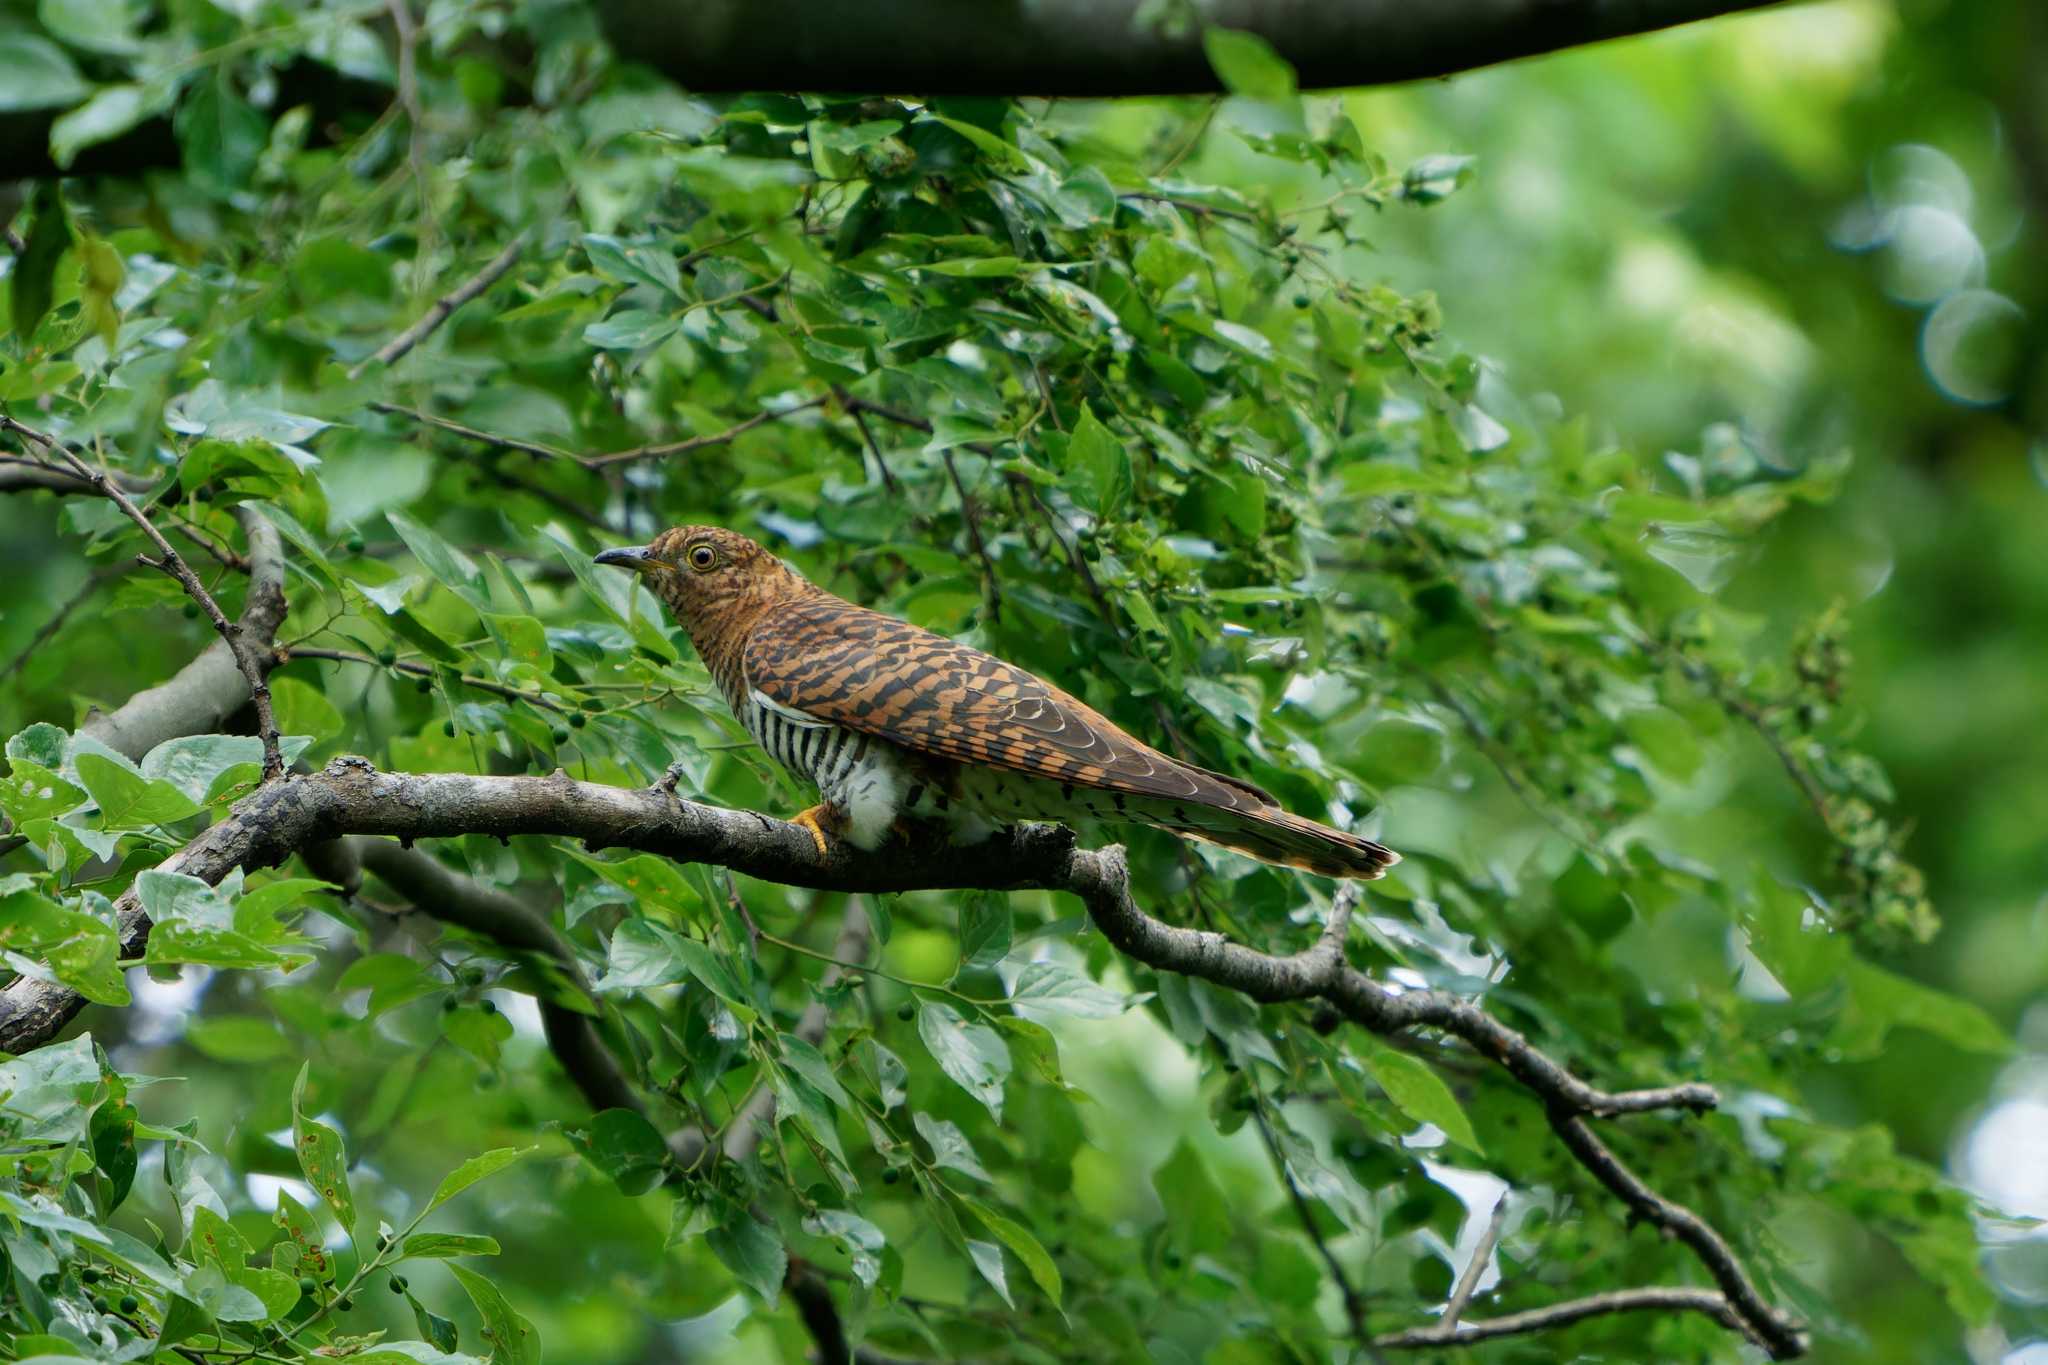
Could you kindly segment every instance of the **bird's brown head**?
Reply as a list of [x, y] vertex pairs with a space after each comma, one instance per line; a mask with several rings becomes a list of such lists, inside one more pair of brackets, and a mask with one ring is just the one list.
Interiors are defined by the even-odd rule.
[[776, 603], [815, 590], [766, 548], [735, 532], [714, 526], [695, 525], [672, 528], [658, 535], [646, 547], [623, 547], [598, 553], [594, 562], [640, 572], [649, 587], [669, 608], [703, 649], [707, 632], [726, 624], [750, 624], [756, 613]]

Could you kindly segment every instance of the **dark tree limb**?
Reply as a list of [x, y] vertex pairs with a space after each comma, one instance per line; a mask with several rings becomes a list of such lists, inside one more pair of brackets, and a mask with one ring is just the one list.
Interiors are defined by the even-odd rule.
[[[1426, 1027], [1458, 1037], [1495, 1061], [1545, 1102], [1561, 1140], [1583, 1167], [1639, 1215], [1689, 1247], [1721, 1288], [1712, 1298], [1775, 1358], [1791, 1358], [1805, 1351], [1804, 1327], [1766, 1302], [1723, 1239], [1696, 1214], [1654, 1192], [1593, 1135], [1587, 1119], [1666, 1108], [1711, 1109], [1718, 1096], [1704, 1084], [1608, 1093], [1575, 1078], [1518, 1033], [1471, 1003], [1438, 991], [1392, 991], [1349, 965], [1337, 940], [1328, 935], [1295, 955], [1264, 954], [1212, 933], [1168, 925], [1144, 913], [1132, 898], [1122, 849], [1079, 850], [1070, 831], [1056, 826], [1020, 826], [973, 846], [940, 845], [864, 853], [840, 842], [820, 856], [805, 829], [754, 813], [704, 806], [655, 790], [627, 790], [574, 781], [561, 772], [548, 777], [382, 774], [360, 758], [342, 758], [317, 775], [266, 784], [160, 866], [215, 883], [235, 868], [273, 867], [302, 849], [350, 834], [393, 835], [407, 840], [472, 834], [568, 836], [595, 848], [629, 848], [716, 866], [789, 885], [860, 893], [948, 888], [1059, 890], [1075, 894], [1113, 947], [1155, 969], [1196, 976], [1263, 1002], [1322, 1001], [1376, 1033]], [[84, 1003], [64, 988], [24, 978], [0, 993], [0, 1050], [24, 1052], [53, 1038]], [[132, 891], [116, 903], [125, 958], [141, 955], [150, 925]]]
[[[1137, 23], [1143, 0], [1043, 0], [1030, 4], [981, 4], [947, 0], [883, 0], [852, 6], [833, 0], [600, 0], [599, 13], [616, 50], [698, 91], [863, 89], [928, 94], [1117, 96], [1212, 92], [1221, 87], [1204, 53], [1199, 27]], [[1293, 65], [1304, 88], [1351, 87], [1411, 81], [1760, 7], [1764, 0], [1265, 0], [1203, 0], [1195, 6], [1203, 23], [1259, 34]]]

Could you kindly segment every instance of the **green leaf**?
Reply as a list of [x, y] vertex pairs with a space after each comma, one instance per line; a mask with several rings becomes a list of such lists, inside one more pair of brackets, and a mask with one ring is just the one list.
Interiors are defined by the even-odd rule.
[[960, 964], [962, 969], [991, 966], [1009, 953], [1012, 940], [1012, 913], [1009, 897], [997, 893], [975, 892], [965, 897], [960, 910]]
[[1290, 99], [1296, 92], [1296, 78], [1292, 66], [1277, 54], [1266, 40], [1254, 33], [1210, 26], [1204, 28], [1202, 38], [1204, 51], [1212, 68], [1226, 89], [1233, 94], [1273, 101]]
[[1858, 959], [1851, 959], [1846, 966], [1849, 1003], [1830, 1036], [1829, 1043], [1857, 1057], [1877, 1055], [1889, 1030], [1900, 1027], [1919, 1028], [1962, 1050], [1996, 1056], [2008, 1055], [2014, 1048], [2011, 1039], [1981, 1006]]
[[1133, 477], [1130, 459], [1123, 445], [1085, 406], [1069, 440], [1065, 467], [1073, 478], [1073, 488], [1077, 501], [1104, 519], [1116, 517], [1133, 493]]
[[772, 1309], [776, 1306], [787, 1270], [787, 1255], [777, 1233], [741, 1209], [734, 1213], [727, 1223], [706, 1233], [706, 1243], [736, 1279], [752, 1290]]
[[68, 168], [81, 150], [113, 139], [128, 131], [160, 109], [162, 103], [140, 84], [122, 84], [102, 87], [83, 105], [55, 120], [50, 130], [50, 149], [52, 157], [60, 168]]
[[958, 1126], [949, 1120], [938, 1120], [921, 1111], [913, 1113], [913, 1125], [932, 1151], [933, 1164], [955, 1170], [985, 1182], [992, 1182], [993, 1178], [981, 1163], [969, 1140]]
[[1062, 1278], [1056, 1264], [1036, 1238], [1027, 1228], [997, 1212], [979, 1200], [963, 1197], [961, 1202], [1018, 1257], [1037, 1284], [1057, 1308], [1062, 1308]]
[[294, 1149], [306, 1180], [333, 1212], [346, 1235], [353, 1239], [357, 1217], [348, 1175], [348, 1163], [339, 1133], [304, 1114], [303, 1099], [310, 1070], [308, 1062], [302, 1068], [293, 1089], [292, 1104]]
[[288, 1055], [295, 1049], [273, 1020], [253, 1015], [217, 1015], [194, 1019], [187, 1027], [187, 1039], [202, 1053], [217, 1060], [232, 1063], [269, 1061]]
[[995, 1030], [982, 1023], [968, 1023], [948, 1004], [924, 1000], [919, 1008], [918, 1027], [924, 1044], [946, 1074], [984, 1104], [997, 1121], [1001, 1121], [1004, 1084], [1011, 1070], [1010, 1054]]
[[806, 1232], [835, 1241], [842, 1253], [849, 1257], [849, 1267], [860, 1284], [869, 1289], [875, 1288], [881, 1273], [881, 1261], [878, 1254], [886, 1243], [881, 1229], [867, 1219], [849, 1211], [833, 1209], [821, 1209], [803, 1219], [803, 1227]]
[[139, 829], [174, 823], [200, 813], [199, 804], [167, 781], [149, 780], [130, 768], [96, 753], [87, 752], [76, 755], [75, 765], [79, 778], [101, 811], [106, 826], [111, 829]]
[[988, 256], [959, 258], [928, 262], [916, 267], [941, 276], [972, 278], [1016, 276], [1028, 266], [1015, 256]]
[[0, 897], [0, 950], [39, 957], [56, 981], [100, 1005], [125, 1006], [132, 1000], [119, 964], [121, 942], [114, 926], [93, 915], [68, 908], [34, 892], [24, 891]]
[[1702, 757], [1699, 741], [1692, 728], [1683, 718], [1666, 707], [1632, 709], [1623, 719], [1623, 728], [1633, 743], [1658, 770], [1675, 781], [1688, 782], [1698, 771]]
[[408, 1236], [401, 1245], [401, 1256], [406, 1259], [447, 1258], [499, 1254], [501, 1249], [497, 1240], [489, 1236], [441, 1233], [422, 1233]]
[[1008, 1288], [1000, 1245], [972, 1239], [962, 1239], [973, 1263], [986, 1282], [996, 1291], [1005, 1304], [1013, 1308], [1015, 1304]]
[[1399, 1051], [1374, 1043], [1363, 1059], [1370, 1074], [1391, 1102], [1408, 1117], [1438, 1127], [1452, 1141], [1476, 1155], [1485, 1155], [1463, 1109], [1442, 1079], [1426, 1063]]
[[1362, 775], [1379, 787], [1389, 787], [1425, 781], [1437, 772], [1445, 759], [1445, 741], [1442, 731], [1431, 725], [1405, 719], [1391, 718], [1377, 723], [1365, 735], [1354, 763]]
[[1402, 189], [1405, 197], [1420, 204], [1431, 204], [1440, 201], [1471, 181], [1476, 158], [1470, 155], [1436, 154], [1421, 158], [1409, 166], [1403, 176]]
[[483, 1321], [483, 1336], [491, 1345], [490, 1365], [541, 1365], [542, 1357], [540, 1339], [531, 1322], [516, 1312], [493, 1284], [482, 1276], [451, 1260], [447, 1267], [463, 1288]]
[[17, 828], [33, 820], [55, 817], [67, 813], [85, 802], [86, 791], [65, 781], [48, 768], [24, 758], [14, 758], [11, 763], [10, 777], [0, 781], [0, 809]]
[[642, 1195], [660, 1185], [670, 1160], [670, 1152], [662, 1136], [643, 1115], [631, 1109], [615, 1108], [601, 1111], [593, 1117], [583, 1153], [628, 1196]]
[[1619, 934], [1635, 919], [1633, 906], [1618, 882], [1595, 866], [1584, 853], [1577, 855], [1552, 886], [1558, 909], [1577, 923], [1597, 942], [1606, 942]]
[[1063, 964], [1042, 960], [1028, 963], [1018, 975], [1010, 997], [1011, 1006], [1027, 1018], [1043, 1018], [1061, 1014], [1086, 1019], [1110, 1018], [1124, 1013], [1132, 1002], [1130, 998], [1081, 975]]
[[64, 49], [42, 37], [29, 32], [0, 33], [0, 113], [66, 106], [82, 101], [92, 89]]
[[1182, 1137], [1169, 1156], [1153, 1173], [1152, 1185], [1163, 1206], [1172, 1210], [1171, 1233], [1193, 1251], [1215, 1254], [1224, 1251], [1235, 1236], [1228, 1202], [1201, 1158], [1187, 1139]]
[[594, 268], [616, 279], [647, 285], [679, 301], [683, 296], [678, 264], [672, 252], [651, 243], [630, 243], [605, 234], [587, 234], [580, 240]]
[[494, 1149], [469, 1159], [443, 1179], [428, 1203], [428, 1210], [439, 1207], [474, 1184], [510, 1166], [538, 1148], [530, 1147], [509, 1147]]
[[488, 599], [481, 596], [482, 575], [474, 561], [435, 532], [401, 512], [389, 509], [386, 519], [424, 569], [439, 583], [456, 591], [481, 609], [489, 609]]
[[741, 986], [728, 957], [698, 940], [678, 935], [674, 944], [676, 952], [692, 976], [732, 1008], [742, 1023], [750, 1022], [757, 1013]]

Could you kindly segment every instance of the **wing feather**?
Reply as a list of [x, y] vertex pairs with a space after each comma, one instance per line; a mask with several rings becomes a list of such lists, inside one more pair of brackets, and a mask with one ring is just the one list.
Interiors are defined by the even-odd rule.
[[881, 737], [906, 749], [961, 762], [1002, 768], [1072, 786], [1177, 800], [1229, 810], [1254, 811], [1276, 805], [1272, 797], [1249, 783], [1176, 761], [1145, 744], [1069, 694], [989, 654], [821, 593], [817, 599], [782, 607], [754, 626], [743, 652], [744, 684], [772, 708]]

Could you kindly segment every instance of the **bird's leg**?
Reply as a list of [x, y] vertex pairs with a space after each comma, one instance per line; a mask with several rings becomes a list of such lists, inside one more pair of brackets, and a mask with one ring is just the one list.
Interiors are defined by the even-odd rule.
[[822, 802], [793, 816], [789, 823], [805, 828], [811, 835], [821, 860], [829, 856], [829, 850], [826, 826], [837, 826], [842, 818], [839, 812], [828, 803]]

